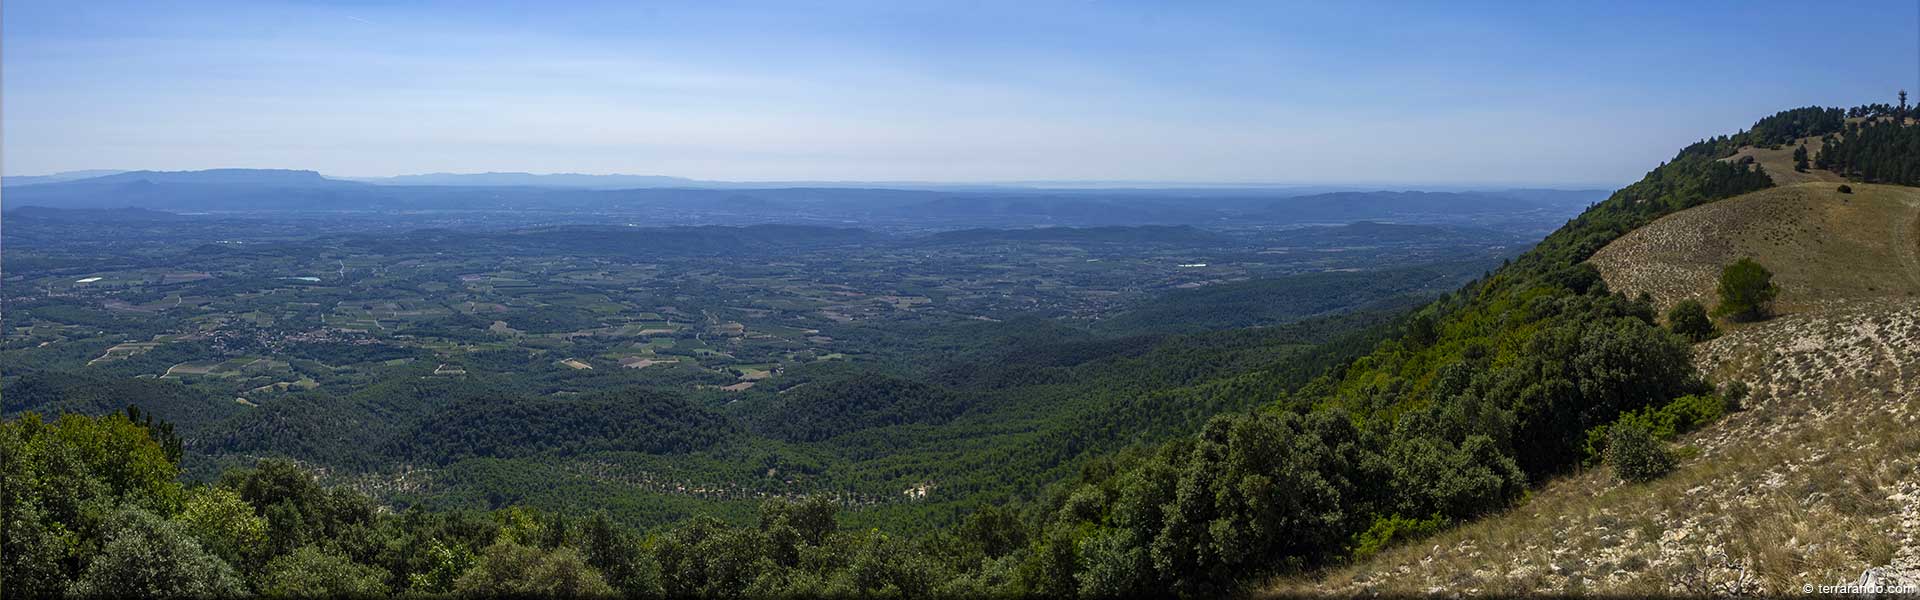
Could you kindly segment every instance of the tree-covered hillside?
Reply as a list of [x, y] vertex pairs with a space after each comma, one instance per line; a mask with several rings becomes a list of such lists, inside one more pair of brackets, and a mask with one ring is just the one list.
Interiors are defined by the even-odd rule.
[[1499, 510], [1533, 484], [1595, 458], [1587, 433], [1629, 413], [1713, 390], [1689, 364], [1686, 342], [1661, 328], [1649, 303], [1611, 293], [1585, 259], [1609, 241], [1664, 214], [1772, 185], [1756, 166], [1719, 161], [1750, 140], [1808, 136], [1795, 128], [1824, 126], [1802, 109], [1763, 119], [1748, 133], [1699, 142], [1569, 223], [1515, 262], [1416, 312], [1404, 335], [1329, 373], [1295, 394], [1247, 414], [1218, 416], [1195, 438], [1178, 440], [1146, 454], [1124, 455], [1062, 487], [1040, 503], [1031, 585], [1048, 592], [1111, 595], [1170, 589], [1189, 594], [1219, 594], [1256, 576], [1336, 562], [1408, 535]]
[[1821, 152], [1816, 157], [1817, 166], [1861, 181], [1905, 185], [1920, 185], [1920, 128], [1903, 123], [1905, 111], [1897, 111], [1895, 120], [1870, 119], [1849, 123], [1841, 133], [1827, 135]]

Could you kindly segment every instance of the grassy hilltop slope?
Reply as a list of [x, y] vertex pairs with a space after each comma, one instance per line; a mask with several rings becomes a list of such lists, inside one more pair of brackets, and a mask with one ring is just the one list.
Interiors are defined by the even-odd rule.
[[1800, 141], [1818, 149], [1819, 138], [1804, 138], [1775, 149], [1743, 145], [1730, 159], [1753, 155], [1780, 186], [1672, 213], [1613, 241], [1589, 260], [1614, 292], [1651, 295], [1662, 308], [1689, 297], [1711, 305], [1719, 268], [1748, 256], [1775, 272], [1780, 317], [1752, 324], [1722, 325], [1724, 335], [1693, 347], [1693, 364], [1712, 381], [1741, 381], [1753, 388], [1741, 411], [1677, 440], [1684, 458], [1676, 472], [1645, 484], [1624, 484], [1608, 469], [1590, 469], [1550, 482], [1515, 510], [1386, 552], [1335, 571], [1278, 585], [1282, 591], [1521, 593], [1525, 592], [1670, 593], [1797, 593], [1803, 585], [1858, 582], [1869, 569], [1879, 581], [1920, 579], [1920, 340], [1920, 188], [1850, 182], [1851, 195], [1837, 192], [1842, 176], [1817, 168], [1798, 173], [1777, 161]]
[[1741, 257], [1753, 257], [1773, 272], [1782, 292], [1775, 305], [1782, 312], [1796, 312], [1843, 299], [1883, 297], [1920, 298], [1920, 188], [1852, 183], [1852, 194], [1841, 194], [1834, 183], [1804, 183], [1778, 187], [1670, 215], [1624, 236], [1590, 259], [1613, 290], [1633, 293], [1648, 292], [1662, 309], [1686, 298], [1712, 305], [1718, 271]]

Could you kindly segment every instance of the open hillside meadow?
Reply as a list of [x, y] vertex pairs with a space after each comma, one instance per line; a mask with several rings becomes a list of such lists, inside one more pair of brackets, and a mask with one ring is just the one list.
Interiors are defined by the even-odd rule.
[[1752, 257], [1774, 273], [1774, 281], [1781, 289], [1776, 308], [1784, 313], [1811, 310], [1827, 302], [1866, 298], [1908, 298], [1920, 303], [1920, 187], [1852, 183], [1852, 192], [1842, 194], [1834, 183], [1801, 183], [1777, 187], [1670, 215], [1626, 235], [1594, 255], [1591, 261], [1613, 289], [1633, 293], [1648, 292], [1662, 309], [1686, 298], [1712, 304], [1719, 269], [1742, 257]]

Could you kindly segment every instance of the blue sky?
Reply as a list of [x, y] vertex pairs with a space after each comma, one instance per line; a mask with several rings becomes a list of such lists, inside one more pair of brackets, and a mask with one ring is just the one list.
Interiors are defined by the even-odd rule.
[[1859, 3], [1827, 10], [1809, 2], [899, 2], [492, 3], [488, 2], [58, 2], [7, 0], [0, 37], [0, 172], [23, 175], [82, 169], [300, 168], [347, 176], [489, 171], [663, 174], [721, 180], [1114, 181], [1615, 185], [1631, 181], [1691, 140], [1733, 131], [1783, 107], [1891, 102], [1895, 89], [1920, 87], [1920, 11], [1913, 2]]

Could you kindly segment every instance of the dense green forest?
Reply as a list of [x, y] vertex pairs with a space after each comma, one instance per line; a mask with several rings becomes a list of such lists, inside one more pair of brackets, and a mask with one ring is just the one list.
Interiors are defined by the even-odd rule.
[[[1691, 368], [1687, 338], [1660, 326], [1650, 302], [1612, 293], [1585, 260], [1606, 243], [1665, 214], [1771, 186], [1757, 166], [1720, 161], [1741, 146], [1835, 133], [1840, 110], [1798, 109], [1763, 119], [1745, 133], [1698, 142], [1580, 216], [1510, 263], [1410, 313], [1384, 309], [1267, 327], [1192, 334], [1144, 333], [1113, 338], [1040, 320], [882, 332], [946, 360], [859, 368], [825, 363], [793, 373], [790, 387], [715, 409], [640, 390], [556, 397], [539, 379], [399, 380], [352, 399], [353, 418], [303, 412], [298, 401], [215, 444], [242, 451], [270, 435], [334, 441], [315, 453], [347, 465], [379, 447], [418, 458], [468, 456], [445, 477], [502, 480], [489, 497], [450, 503], [425, 499], [395, 515], [348, 488], [326, 488], [294, 461], [231, 464], [204, 483], [183, 483], [173, 427], [132, 414], [20, 416], [0, 427], [7, 481], [0, 538], [7, 593], [269, 594], [438, 592], [740, 596], [835, 595], [1220, 595], [1268, 576], [1335, 564], [1514, 504], [1533, 484], [1608, 457], [1608, 441], [1695, 427], [1738, 399], [1737, 382], [1709, 382]], [[709, 461], [712, 468], [806, 474], [831, 457], [855, 460], [851, 476], [935, 472], [973, 504], [869, 504], [830, 494], [761, 500], [750, 490], [719, 506], [608, 497], [605, 488], [548, 488], [573, 502], [552, 502], [522, 462], [584, 452], [625, 453], [666, 470], [678, 461]], [[8, 388], [50, 413], [99, 410], [139, 387], [42, 379]], [[601, 503], [610, 510], [651, 510], [663, 525], [637, 531], [609, 513], [529, 508]], [[1235, 307], [1262, 288], [1252, 285], [1194, 293], [1201, 304]], [[346, 423], [419, 422], [404, 432], [363, 432]], [[732, 414], [763, 439], [744, 436], [715, 414]], [[884, 531], [860, 525], [881, 522], [918, 524]]]
[[1848, 124], [1842, 133], [1826, 136], [1823, 147], [1816, 157], [1816, 165], [1862, 181], [1903, 185], [1920, 185], [1920, 128], [1889, 120], [1871, 119]]
[[680, 397], [642, 390], [617, 392], [604, 392], [577, 398], [516, 398], [494, 395], [464, 399], [416, 423], [407, 434], [396, 438], [390, 453], [419, 460], [449, 463], [471, 457], [507, 458], [548, 453], [565, 456], [597, 451], [625, 451], [658, 454], [678, 454], [710, 447], [730, 434], [730, 423], [692, 405]]

